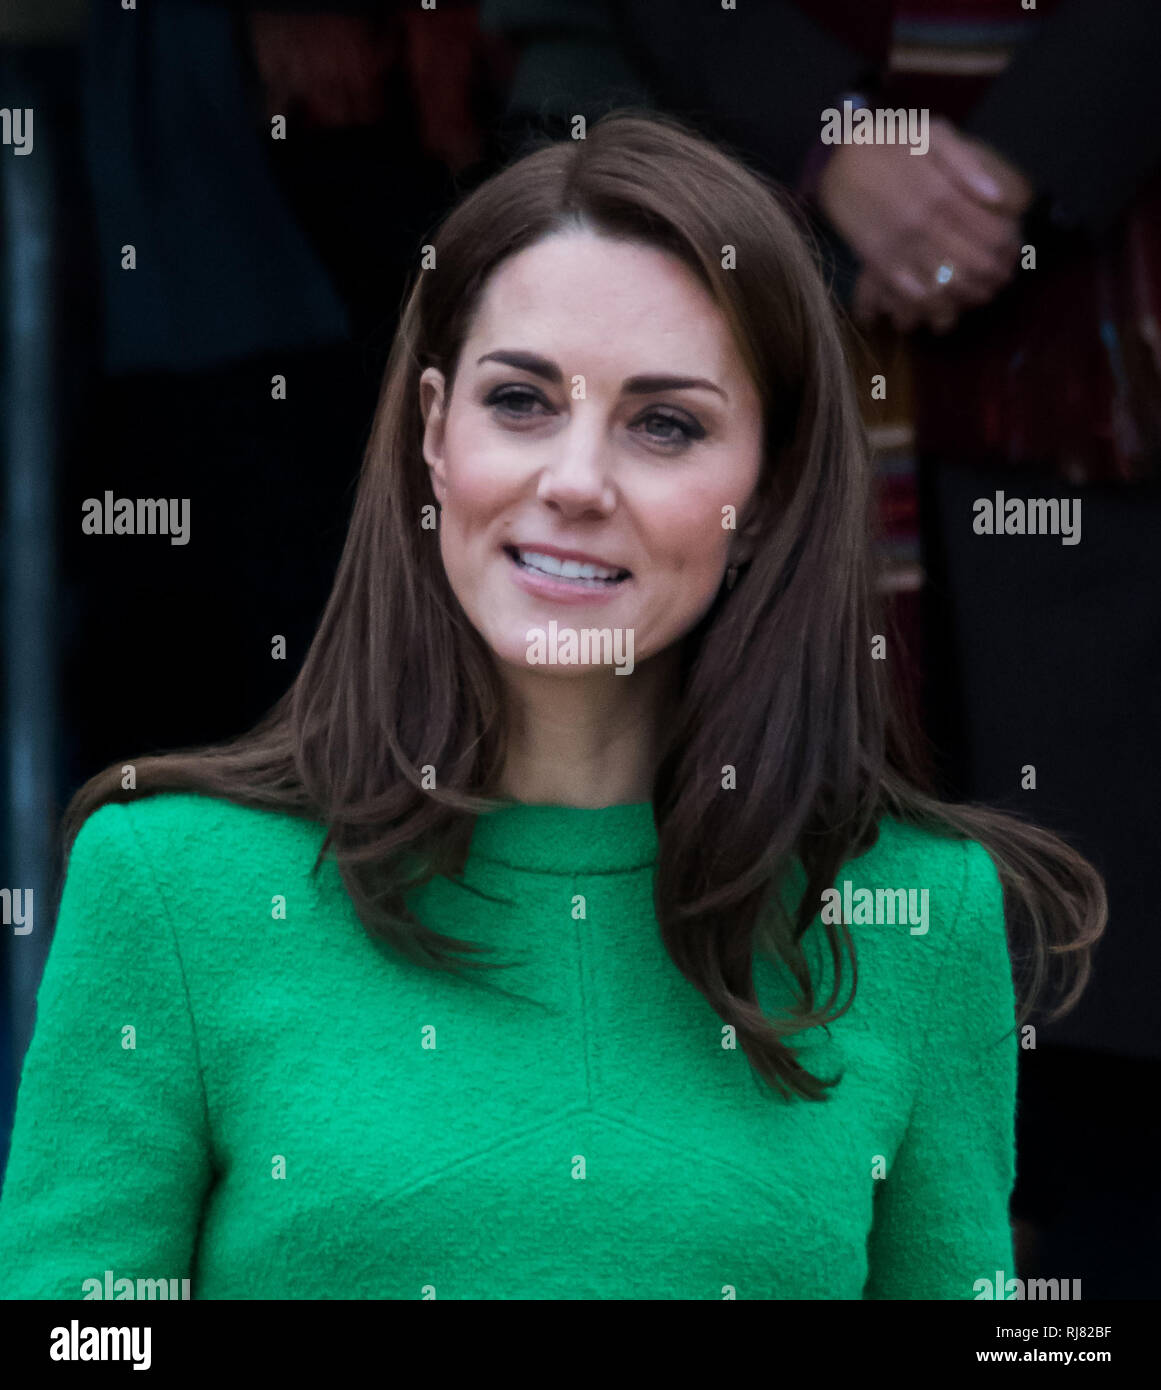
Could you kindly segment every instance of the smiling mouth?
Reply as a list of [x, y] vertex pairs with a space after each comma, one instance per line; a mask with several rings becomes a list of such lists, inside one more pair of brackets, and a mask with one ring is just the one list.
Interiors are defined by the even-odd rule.
[[572, 583], [581, 588], [603, 589], [617, 585], [630, 577], [631, 571], [624, 569], [608, 568], [572, 560], [562, 560], [530, 550], [521, 550], [514, 546], [504, 546], [504, 551], [515, 564], [522, 569], [560, 581]]

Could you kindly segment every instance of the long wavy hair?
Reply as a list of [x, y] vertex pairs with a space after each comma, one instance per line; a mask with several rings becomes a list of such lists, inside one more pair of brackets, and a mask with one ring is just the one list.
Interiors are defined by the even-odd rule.
[[[418, 378], [427, 365], [443, 370], [450, 395], [460, 350], [482, 290], [500, 263], [548, 235], [578, 226], [653, 246], [679, 257], [704, 283], [732, 329], [763, 404], [764, 456], [756, 495], [760, 533], [751, 561], [683, 641], [678, 708], [651, 789], [659, 846], [654, 895], [661, 936], [674, 964], [735, 1031], [755, 1071], [779, 1094], [822, 1099], [833, 1084], [800, 1066], [788, 1039], [842, 1015], [854, 999], [858, 965], [847, 925], [824, 925], [835, 970], [832, 991], [819, 1003], [801, 942], [843, 863], [870, 848], [886, 815], [944, 836], [981, 841], [999, 869], [1021, 1024], [1053, 986], [1061, 992], [1052, 1019], [1071, 1009], [1085, 987], [1106, 917], [1105, 891], [1096, 869], [1059, 838], [1019, 817], [978, 806], [943, 803], [930, 786], [913, 721], [898, 714], [872, 638], [885, 630], [873, 583], [869, 453], [842, 330], [822, 278], [817, 246], [794, 204], [744, 162], [672, 118], [621, 110], [599, 119], [582, 139], [544, 142], [475, 189], [440, 223], [407, 297], [390, 354], [334, 587], [301, 670], [289, 689], [252, 730], [223, 744], [136, 759], [136, 790], [123, 789], [119, 762], [77, 791], [63, 818], [66, 855], [84, 819], [103, 803], [167, 791], [197, 792], [317, 821], [327, 828], [314, 871], [331, 854], [366, 930], [417, 963], [458, 974], [506, 965], [472, 959], [483, 947], [427, 928], [406, 905], [409, 894], [436, 874], [462, 871], [475, 817], [496, 807], [510, 728], [495, 659], [452, 593], [424, 508], [436, 506], [423, 457]], [[788, 1017], [769, 1017], [756, 1001], [754, 950], [772, 950], [791, 970], [800, 994]], [[786, 890], [795, 860], [806, 874], [798, 904]], [[724, 765], [736, 767], [740, 786], [722, 789]], [[844, 961], [850, 963], [851, 991], [840, 1004]], [[422, 786], [424, 765], [437, 769], [437, 787]]]

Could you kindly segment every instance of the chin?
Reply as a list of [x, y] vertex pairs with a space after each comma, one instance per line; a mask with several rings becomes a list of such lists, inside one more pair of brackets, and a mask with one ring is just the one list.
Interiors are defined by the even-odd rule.
[[[562, 679], [618, 672], [629, 676], [639, 659], [635, 630], [606, 620], [603, 624], [592, 613], [583, 618], [564, 612], [531, 619], [501, 633], [494, 632], [483, 634], [496, 659], [509, 667]], [[582, 631], [589, 633], [591, 645], [582, 652], [577, 646], [569, 647], [565, 635], [568, 630], [578, 639]], [[532, 639], [527, 638], [529, 631], [537, 635]]]

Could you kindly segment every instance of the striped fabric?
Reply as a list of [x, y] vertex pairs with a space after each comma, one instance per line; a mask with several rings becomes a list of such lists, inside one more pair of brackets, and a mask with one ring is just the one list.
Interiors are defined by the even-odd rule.
[[[892, 15], [883, 85], [892, 105], [926, 107], [953, 119], [981, 95], [988, 81], [1008, 65], [1017, 45], [1034, 37], [1041, 15], [1014, 18], [1010, 0], [944, 0], [940, 3], [897, 1]], [[916, 420], [913, 345], [882, 323], [869, 333], [867, 371], [883, 370], [889, 384], [887, 402], [865, 400], [864, 413], [875, 458], [876, 488], [881, 537], [882, 589], [894, 595], [917, 593], [923, 582], [920, 555], [918, 509], [915, 481]], [[896, 609], [911, 616], [911, 603], [896, 600]], [[1049, 0], [1042, 13], [1050, 13], [1057, 0]]]
[[[963, 316], [953, 333], [939, 339], [923, 331], [903, 338], [882, 321], [852, 346], [861, 387], [878, 371], [888, 378], [888, 400], [878, 403], [861, 391], [875, 461], [883, 587], [911, 659], [901, 682], [915, 687], [919, 655], [918, 591], [922, 588], [916, 456], [1033, 471], [1073, 484], [1156, 477], [1161, 443], [1161, 181], [1153, 182], [1119, 224], [1097, 243], [1075, 233], [1039, 242], [1037, 271], [1024, 274], [991, 305]], [[1041, 0], [1035, 11], [1023, 11], [1010, 0], [898, 0], [893, 9], [887, 60], [872, 105], [928, 109], [959, 124], [1023, 43], [1031, 43], [1060, 0]]]

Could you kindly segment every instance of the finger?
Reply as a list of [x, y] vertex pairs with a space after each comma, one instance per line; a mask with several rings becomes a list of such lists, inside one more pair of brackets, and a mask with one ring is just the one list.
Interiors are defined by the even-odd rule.
[[1001, 257], [973, 243], [948, 223], [937, 223], [932, 231], [918, 244], [910, 247], [900, 259], [923, 288], [924, 296], [940, 293], [961, 304], [986, 302], [1009, 283], [1016, 271], [1016, 257]]
[[986, 303], [992, 296], [963, 295], [961, 285], [959, 294], [951, 294], [952, 284], [940, 285], [933, 282], [920, 293], [914, 291], [914, 277], [898, 277], [885, 280], [882, 298], [885, 310], [891, 313], [893, 321], [903, 331], [910, 331], [921, 324], [933, 322], [953, 324], [963, 308], [979, 303]]
[[876, 282], [876, 297], [879, 311], [888, 317], [898, 332], [907, 333], [913, 330], [923, 319], [924, 315], [921, 303], [897, 292], [888, 281]]
[[941, 281], [934, 270], [925, 275], [922, 293], [916, 293], [913, 288], [917, 278], [913, 274], [904, 282], [893, 277], [890, 281], [893, 291], [923, 319], [929, 318], [941, 306], [947, 306], [957, 312], [989, 303], [999, 291], [999, 286], [964, 273], [952, 261], [942, 262], [951, 269], [951, 279]]
[[983, 278], [999, 283], [1006, 282], [1018, 264], [1022, 240], [1015, 222], [1009, 222], [999, 234], [990, 226], [977, 222], [972, 212], [961, 208], [952, 210], [946, 206], [933, 214], [927, 230], [932, 247], [939, 240], [945, 249], [939, 259], [953, 259], [960, 265]]
[[938, 117], [932, 124], [929, 154], [945, 175], [950, 179], [981, 209], [1002, 215], [1019, 218], [1027, 208], [1029, 185], [1021, 172], [981, 141], [969, 136], [944, 119]]
[[[1026, 212], [1035, 195], [1035, 190], [1026, 175], [997, 151], [979, 139], [949, 126], [932, 144], [932, 150], [950, 176], [963, 180], [965, 167], [981, 170], [984, 180], [999, 188], [1001, 195], [999, 199], [981, 198], [980, 203], [1000, 212], [1019, 218]], [[971, 187], [980, 187], [978, 181], [968, 179]]]
[[[928, 214], [913, 209], [901, 216], [889, 236], [881, 237], [867, 254], [861, 256], [866, 271], [888, 288], [890, 295], [920, 319], [927, 317], [940, 301], [958, 310], [988, 303], [1014, 275], [1017, 261], [1016, 254], [1003, 255], [972, 243], [947, 217]], [[936, 277], [943, 264], [949, 267], [952, 277], [945, 283]], [[866, 303], [867, 285], [859, 305]]]
[[917, 309], [923, 307], [931, 296], [932, 290], [926, 280], [924, 272], [902, 260], [897, 260], [878, 273], [891, 293], [890, 297]]
[[1021, 226], [1018, 219], [1004, 215], [998, 215], [976, 204], [949, 185], [946, 192], [937, 196], [929, 226], [932, 234], [957, 237], [973, 246], [981, 261], [991, 264], [997, 273], [1007, 274], [1017, 260], [1023, 239]]
[[1006, 191], [985, 165], [977, 150], [961, 139], [954, 126], [943, 117], [932, 119], [929, 151], [946, 175], [958, 184], [967, 195], [997, 209], [1005, 208]]
[[988, 302], [1012, 280], [1014, 269], [1000, 273], [990, 266], [982, 267], [972, 260], [973, 248], [957, 238], [949, 236], [944, 244], [943, 255], [936, 255], [933, 247], [931, 260], [922, 278], [925, 289], [925, 300], [930, 301], [938, 297], [962, 307]]
[[937, 167], [932, 165], [928, 184], [913, 212], [908, 259], [914, 269], [917, 265], [937, 267], [943, 260], [952, 263], [961, 273], [961, 279], [976, 280], [993, 290], [1008, 279], [1015, 266], [1020, 246], [1019, 225], [1015, 219], [980, 207]]

